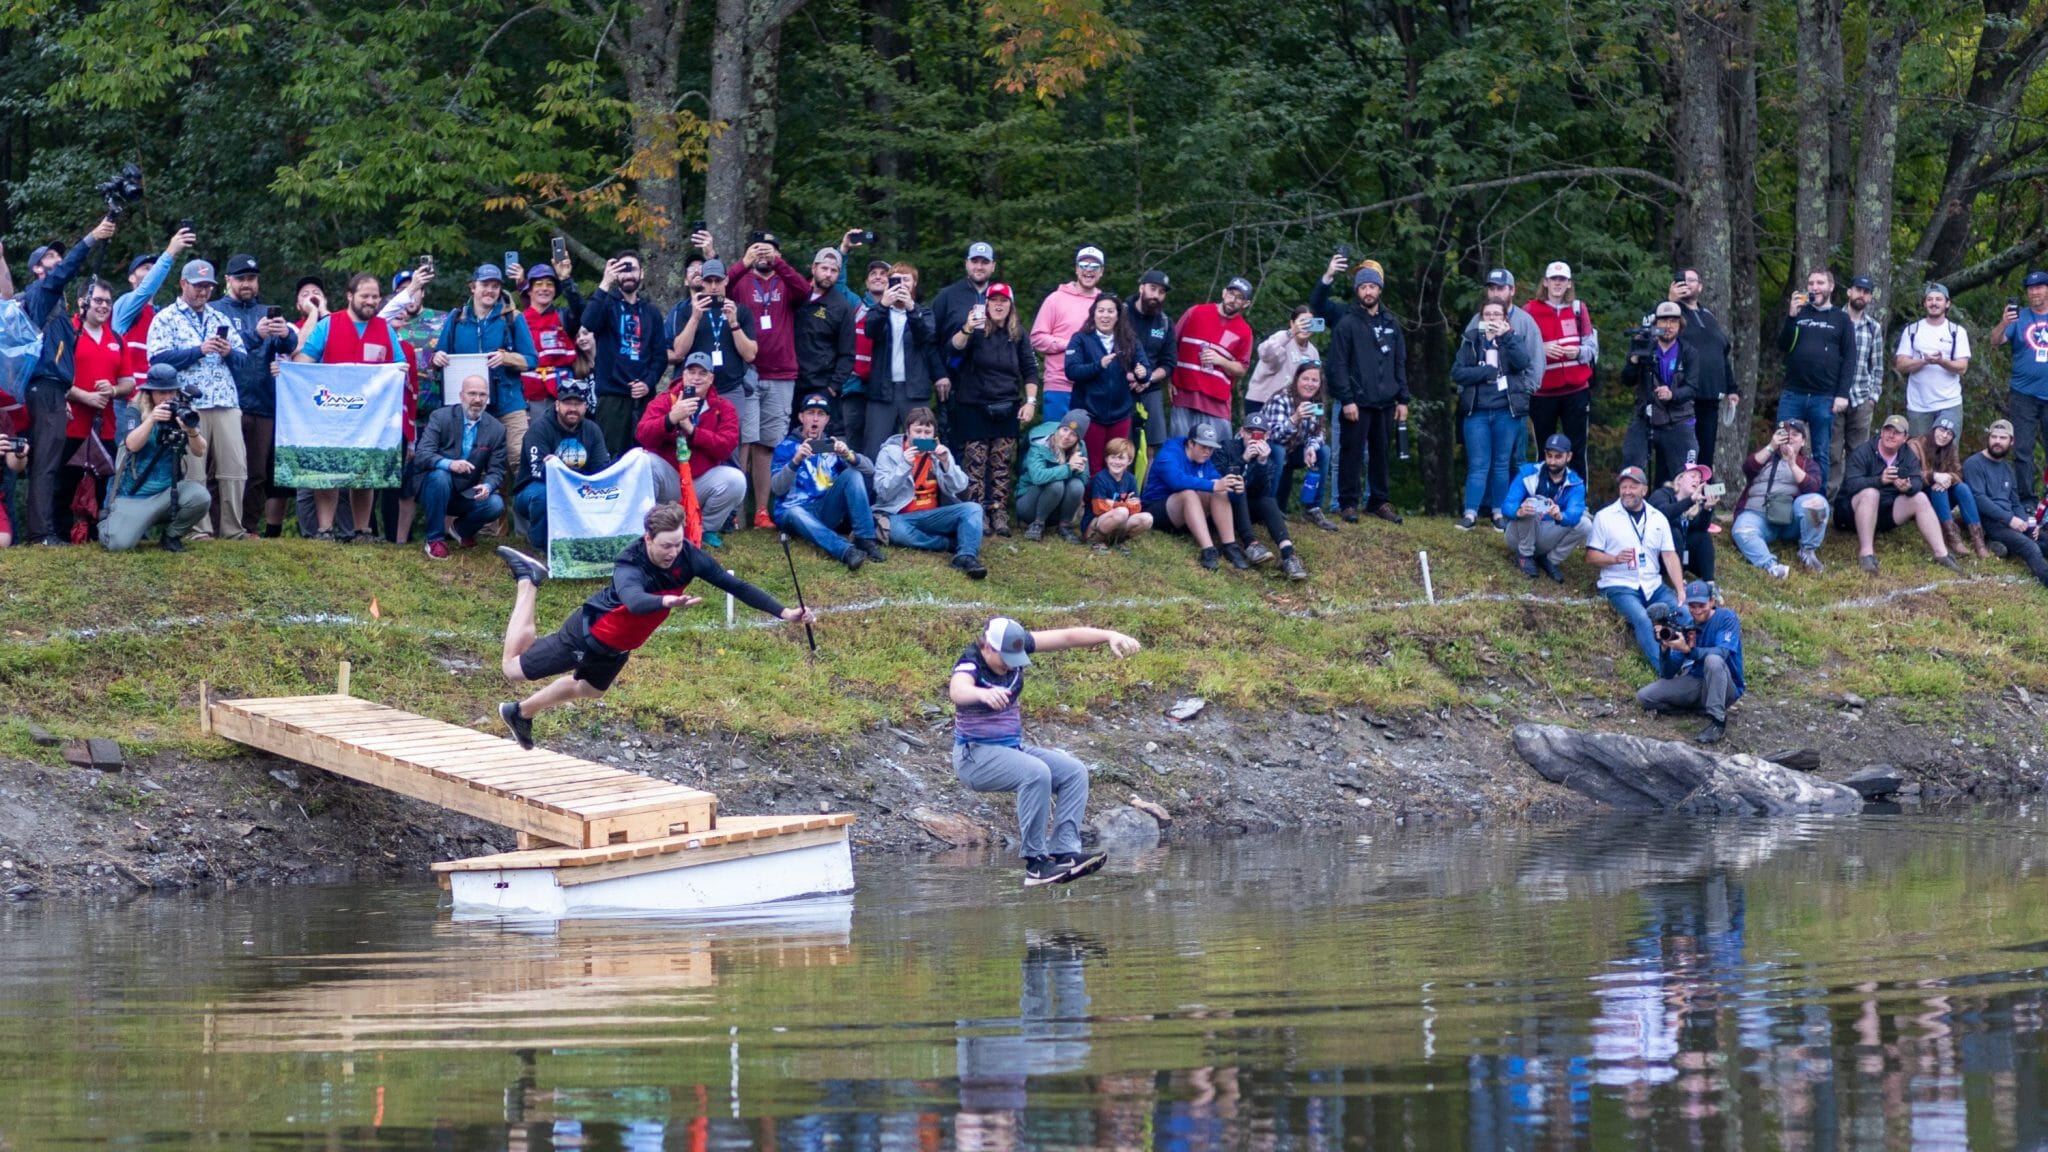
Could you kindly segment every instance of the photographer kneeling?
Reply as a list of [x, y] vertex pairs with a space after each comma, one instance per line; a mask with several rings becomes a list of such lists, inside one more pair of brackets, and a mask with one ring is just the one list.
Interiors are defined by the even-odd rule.
[[163, 525], [161, 544], [166, 551], [183, 552], [182, 537], [210, 513], [210, 499], [205, 482], [177, 479], [180, 455], [204, 460], [208, 444], [198, 431], [199, 416], [181, 390], [177, 371], [164, 363], [151, 367], [142, 389], [143, 421], [123, 439], [121, 458], [111, 490], [111, 503], [100, 530], [101, 541], [109, 551], [132, 550], [150, 528]]
[[1649, 609], [1657, 642], [1661, 648], [1660, 678], [1639, 690], [1636, 700], [1646, 710], [1660, 714], [1672, 711], [1704, 711], [1710, 721], [1695, 737], [1696, 743], [1714, 744], [1724, 739], [1727, 707], [1744, 694], [1741, 628], [1737, 615], [1727, 607], [1715, 607], [1713, 592], [1704, 580], [1687, 585], [1685, 615], [1667, 604], [1652, 604]]

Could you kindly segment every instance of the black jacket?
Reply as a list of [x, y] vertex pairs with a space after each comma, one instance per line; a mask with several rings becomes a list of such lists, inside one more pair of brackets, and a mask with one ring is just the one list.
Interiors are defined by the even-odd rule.
[[978, 286], [964, 276], [940, 289], [930, 304], [942, 361], [936, 375], [950, 379], [957, 386], [959, 382], [955, 375], [964, 354], [952, 348], [949, 342], [952, 336], [966, 327], [970, 313], [975, 307], [986, 303], [986, 285]]
[[89, 235], [68, 251], [60, 263], [43, 277], [35, 280], [19, 292], [17, 300], [30, 321], [43, 332], [41, 354], [27, 381], [33, 383], [39, 380], [67, 387], [72, 385], [74, 373], [74, 356], [77, 334], [63, 305], [64, 289], [83, 267], [96, 242]]
[[1785, 360], [1785, 391], [1811, 395], [1829, 395], [1844, 399], [1848, 398], [1855, 371], [1856, 349], [1853, 325], [1845, 310], [1837, 308], [1819, 309], [1808, 304], [1795, 316], [1786, 316], [1781, 323], [1778, 343]]
[[[1837, 496], [1838, 503], [1846, 505], [1855, 494], [1865, 490], [1883, 487], [1881, 477], [1885, 464], [1878, 452], [1878, 437], [1874, 437], [1851, 450], [1845, 462], [1844, 478]], [[1909, 442], [1902, 442], [1896, 458], [1896, 465], [1899, 475], [1910, 480], [1909, 486], [1903, 493], [1890, 488], [1899, 495], [1911, 495], [1920, 492], [1924, 486], [1920, 463]]]
[[[298, 340], [296, 331], [288, 329], [284, 336], [266, 340], [257, 334], [257, 326], [266, 317], [269, 306], [259, 301], [240, 302], [229, 296], [212, 301], [213, 306], [223, 313], [238, 331], [247, 352], [246, 357], [231, 367], [237, 388], [239, 409], [244, 413], [257, 416], [273, 416], [275, 411], [275, 379], [270, 372], [273, 360], [288, 358], [297, 350]], [[391, 361], [404, 364], [399, 350], [395, 347], [389, 350]]]
[[932, 310], [918, 305], [910, 310], [903, 328], [904, 380], [899, 384], [893, 378], [893, 361], [896, 343], [890, 318], [893, 309], [881, 307], [871, 309], [865, 323], [867, 333], [872, 345], [872, 369], [865, 389], [870, 403], [889, 403], [900, 399], [920, 403], [930, 403], [934, 379], [943, 375], [944, 358]]
[[1663, 383], [1657, 370], [1658, 347], [1653, 341], [1651, 354], [1640, 359], [1631, 356], [1623, 369], [1625, 381], [1632, 387], [1634, 395], [1633, 417], [1644, 420], [1653, 428], [1694, 419], [1696, 353], [1681, 339], [1677, 344], [1678, 356], [1677, 365], [1668, 386], [1672, 393], [1670, 401], [1659, 401], [1654, 390]]
[[1125, 302], [1125, 310], [1147, 363], [1155, 369], [1165, 366], [1170, 376], [1172, 364], [1169, 356], [1174, 325], [1172, 318], [1163, 306], [1156, 314], [1148, 315], [1140, 310], [1135, 295]]
[[991, 327], [988, 331], [970, 333], [967, 348], [955, 352], [960, 362], [955, 374], [953, 395], [957, 403], [969, 405], [1021, 405], [1027, 389], [1039, 384], [1038, 362], [1027, 333], [1021, 330], [1015, 339]]
[[1717, 401], [1736, 388], [1733, 373], [1730, 340], [1718, 319], [1707, 308], [1681, 305], [1686, 325], [1681, 330], [1680, 341], [1694, 349], [1696, 373], [1692, 379], [1695, 400], [1700, 402]]
[[[1523, 390], [1522, 378], [1531, 361], [1531, 350], [1525, 349], [1511, 330], [1492, 343], [1484, 339], [1481, 329], [1468, 327], [1463, 336], [1452, 369], [1453, 380], [1459, 387], [1459, 411], [1461, 416], [1475, 412], [1505, 409], [1517, 417], [1527, 415], [1529, 394]], [[1489, 365], [1484, 357], [1490, 343], [1497, 352], [1498, 365]], [[1497, 385], [1504, 378], [1509, 386], [1504, 392]]]
[[1410, 402], [1410, 394], [1406, 378], [1407, 354], [1405, 338], [1398, 319], [1382, 301], [1377, 311], [1369, 313], [1355, 301], [1341, 302], [1333, 297], [1328, 284], [1317, 282], [1310, 305], [1325, 320], [1332, 337], [1324, 363], [1330, 397], [1337, 407], [1354, 404], [1364, 407], [1383, 408]]
[[795, 308], [794, 350], [798, 365], [798, 397], [817, 392], [837, 393], [839, 386], [852, 373], [855, 330], [852, 323], [853, 307], [844, 295], [835, 290], [817, 293]]
[[578, 466], [563, 460], [572, 470], [585, 475], [598, 473], [611, 465], [612, 457], [600, 429], [587, 415], [572, 436], [562, 428], [557, 415], [559, 409], [551, 408], [545, 418], [532, 420], [522, 443], [522, 458], [517, 464], [512, 486], [514, 491], [545, 480], [545, 461], [548, 456], [557, 454], [562, 441], [567, 437], [581, 443], [583, 450], [583, 462]]

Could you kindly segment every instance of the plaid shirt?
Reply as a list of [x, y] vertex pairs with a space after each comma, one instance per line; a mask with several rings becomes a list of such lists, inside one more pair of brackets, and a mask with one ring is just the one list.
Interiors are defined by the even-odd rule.
[[1851, 321], [1856, 347], [1856, 365], [1848, 397], [1850, 405], [1874, 404], [1880, 398], [1885, 378], [1885, 364], [1882, 326], [1878, 319], [1867, 311]]

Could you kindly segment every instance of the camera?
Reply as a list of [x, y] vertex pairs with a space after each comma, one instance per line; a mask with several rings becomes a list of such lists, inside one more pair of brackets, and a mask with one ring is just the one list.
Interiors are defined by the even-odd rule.
[[1651, 351], [1655, 343], [1657, 335], [1653, 316], [1645, 315], [1638, 326], [1626, 329], [1622, 332], [1629, 342], [1629, 356], [1634, 357], [1645, 356]]
[[202, 394], [198, 384], [185, 382], [173, 393], [168, 401], [172, 418], [169, 422], [159, 425], [156, 433], [159, 444], [172, 450], [184, 450], [188, 444], [191, 431], [199, 426], [199, 416], [192, 402]]
[[141, 171], [137, 165], [131, 163], [123, 166], [116, 175], [95, 189], [104, 199], [107, 217], [118, 223], [144, 196]]

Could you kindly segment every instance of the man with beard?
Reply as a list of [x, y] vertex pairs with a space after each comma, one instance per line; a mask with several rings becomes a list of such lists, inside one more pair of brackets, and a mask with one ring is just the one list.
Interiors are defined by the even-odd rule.
[[644, 273], [639, 253], [627, 249], [608, 260], [600, 285], [583, 310], [579, 326], [592, 332], [595, 342], [593, 373], [597, 398], [596, 422], [612, 455], [622, 455], [632, 444], [635, 425], [665, 373], [668, 361], [664, 347], [665, 328], [658, 306], [640, 296]]
[[[1406, 421], [1410, 396], [1406, 381], [1406, 339], [1397, 318], [1381, 302], [1385, 275], [1376, 265], [1361, 265], [1353, 275], [1354, 303], [1345, 304], [1332, 298], [1332, 282], [1345, 268], [1343, 256], [1334, 257], [1312, 293], [1311, 305], [1326, 321], [1332, 337], [1326, 362], [1331, 395], [1339, 414], [1338, 494], [1339, 514], [1348, 522], [1358, 522], [1362, 496], [1365, 511], [1393, 524], [1402, 521], [1389, 500], [1389, 443], [1394, 424]], [[1370, 488], [1363, 474], [1370, 467]]]
[[[1468, 322], [1465, 332], [1468, 336], [1483, 327], [1483, 314], [1487, 303], [1501, 306], [1516, 342], [1523, 348], [1532, 351], [1522, 371], [1508, 373], [1514, 395], [1528, 397], [1532, 412], [1534, 399], [1546, 378], [1546, 359], [1535, 351], [1544, 348], [1543, 334], [1536, 319], [1531, 312], [1515, 303], [1516, 281], [1509, 269], [1496, 268], [1489, 271], [1484, 284], [1484, 301]], [[1515, 424], [1512, 444], [1508, 458], [1511, 466], [1519, 466], [1524, 460], [1527, 420], [1517, 420]], [[1506, 509], [1493, 509], [1496, 515], [1511, 515]], [[1550, 424], [1555, 425], [1559, 422], [1554, 412]], [[1539, 433], [1546, 441], [1551, 433]]]
[[528, 538], [544, 555], [547, 547], [547, 509], [546, 462], [552, 458], [571, 471], [592, 476], [610, 466], [613, 459], [602, 436], [587, 417], [594, 390], [589, 381], [571, 378], [560, 383], [552, 410], [534, 418], [524, 443], [522, 459], [514, 464], [514, 502], [528, 527]]
[[1923, 297], [1924, 319], [1909, 325], [1901, 332], [1896, 350], [1894, 368], [1906, 377], [1907, 418], [1912, 436], [1924, 435], [1943, 416], [1958, 428], [1961, 424], [1963, 400], [1962, 379], [1971, 358], [1970, 335], [1948, 316], [1950, 300], [1947, 288], [1939, 283], [1928, 283]]
[[2012, 463], [2014, 437], [2013, 424], [2003, 419], [1988, 426], [1986, 448], [1963, 462], [1963, 479], [1976, 497], [1985, 534], [2003, 555], [2020, 558], [2043, 584], [2048, 586], [2048, 564], [2039, 545], [2039, 525], [2032, 520]]
[[956, 457], [962, 454], [962, 445], [953, 430], [951, 395], [954, 375], [959, 370], [961, 353], [949, 344], [955, 335], [968, 329], [970, 321], [979, 309], [985, 314], [988, 290], [995, 268], [995, 251], [988, 242], [976, 241], [969, 246], [964, 265], [966, 275], [941, 289], [931, 303], [936, 332], [945, 356], [942, 373], [934, 382], [934, 408], [937, 412], [945, 440]]
[[1135, 295], [1124, 303], [1145, 362], [1151, 365], [1147, 386], [1138, 395], [1137, 400], [1142, 416], [1145, 448], [1153, 450], [1170, 438], [1164, 387], [1172, 372], [1172, 363], [1169, 356], [1172, 324], [1165, 306], [1170, 285], [1167, 273], [1153, 268], [1140, 277]]
[[[741, 445], [745, 468], [757, 493], [766, 492], [769, 481], [769, 467], [775, 449], [791, 426], [798, 366], [794, 342], [796, 310], [811, 296], [812, 283], [781, 257], [778, 238], [770, 231], [754, 231], [743, 258], [744, 266], [730, 286], [731, 295], [753, 315], [759, 348], [751, 361], [757, 376], [758, 415], [754, 437]], [[763, 500], [754, 520], [757, 529], [774, 526]]]
[[[382, 304], [381, 284], [373, 274], [359, 272], [349, 280], [346, 313], [330, 313], [311, 325], [293, 360], [302, 363], [379, 365], [401, 363], [403, 354], [391, 324], [379, 315]], [[330, 539], [346, 544], [372, 541], [371, 516], [374, 489], [348, 489], [351, 531], [337, 532], [334, 526], [341, 489], [314, 490], [315, 539]]]
[[1596, 513], [1586, 544], [1586, 562], [1599, 568], [1598, 589], [1628, 625], [1641, 652], [1652, 671], [1662, 668], [1662, 650], [1652, 625], [1650, 607], [1661, 603], [1676, 612], [1681, 602], [1685, 584], [1667, 518], [1647, 503], [1649, 484], [1641, 467], [1623, 467], [1618, 476], [1619, 499]]
[[[1104, 271], [1104, 257], [1101, 248], [1090, 245], [1077, 250], [1075, 280], [1061, 285], [1042, 302], [1030, 329], [1030, 344], [1040, 357], [1043, 380], [1041, 420], [1055, 423], [1063, 418], [1071, 403], [1071, 385], [1064, 372], [1064, 352], [1074, 336], [1091, 325], [1090, 315]], [[951, 339], [948, 331], [941, 338]]]
[[2022, 281], [2026, 304], [2010, 300], [1989, 340], [1993, 347], [2010, 343], [2013, 347], [2006, 407], [2015, 428], [2014, 460], [2020, 491], [2030, 503], [2034, 492], [2034, 448], [2048, 427], [2048, 270], [2030, 270]]
[[824, 393], [834, 399], [836, 409], [842, 386], [853, 370], [855, 350], [855, 331], [851, 319], [857, 307], [839, 287], [842, 260], [837, 249], [828, 247], [817, 250], [811, 268], [812, 290], [796, 316], [795, 347], [799, 373], [798, 386], [802, 395]]
[[1843, 432], [1832, 439], [1826, 462], [1825, 476], [1832, 478], [1833, 490], [1838, 491], [1844, 471], [1843, 462], [1847, 452], [1868, 441], [1875, 426], [1875, 410], [1885, 384], [1886, 368], [1882, 319], [1870, 311], [1875, 289], [1872, 277], [1858, 275], [1852, 279], [1845, 293], [1846, 305], [1844, 311], [1853, 337], [1854, 353], [1847, 408], [1839, 414]]
[[[275, 361], [291, 357], [298, 344], [297, 335], [281, 311], [260, 303], [260, 268], [253, 254], [231, 255], [226, 267], [227, 293], [216, 305], [240, 334], [249, 357], [234, 369], [247, 474], [231, 502], [225, 492], [214, 495], [213, 507], [218, 514], [218, 536], [223, 540], [240, 539], [261, 530], [270, 492], [275, 412]], [[236, 523], [226, 522], [234, 514]]]
[[1252, 285], [1243, 277], [1234, 277], [1226, 284], [1219, 302], [1194, 305], [1182, 315], [1175, 329], [1172, 379], [1174, 391], [1168, 429], [1171, 439], [1189, 436], [1197, 424], [1207, 423], [1215, 427], [1219, 442], [1230, 439], [1233, 394], [1238, 380], [1242, 378], [1253, 360], [1256, 342], [1244, 313], [1251, 303]]

